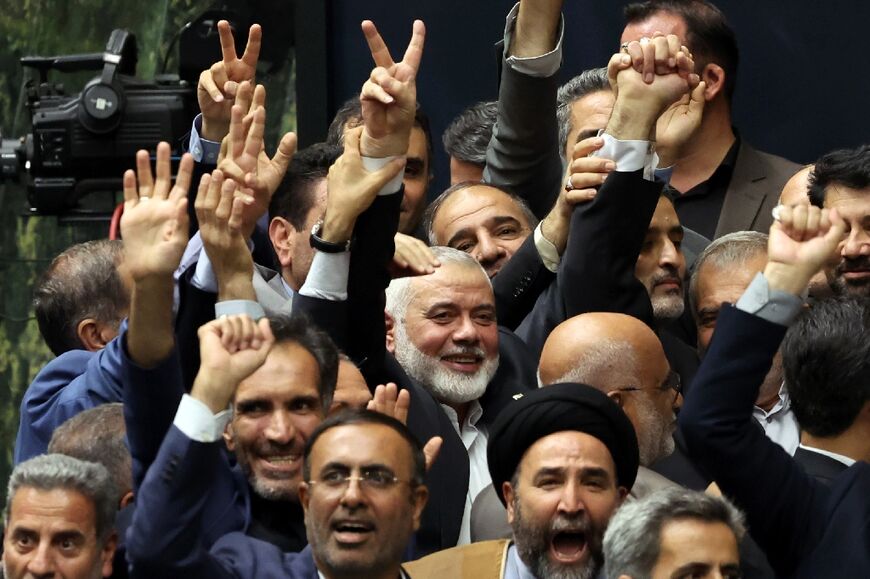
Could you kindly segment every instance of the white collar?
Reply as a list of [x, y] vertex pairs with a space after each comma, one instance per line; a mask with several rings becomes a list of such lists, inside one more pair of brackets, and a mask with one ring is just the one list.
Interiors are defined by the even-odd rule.
[[852, 466], [857, 461], [844, 455], [809, 446], [803, 444], [799, 444], [799, 447], [805, 450], [817, 453], [828, 457], [841, 463], [846, 465], [848, 467]]

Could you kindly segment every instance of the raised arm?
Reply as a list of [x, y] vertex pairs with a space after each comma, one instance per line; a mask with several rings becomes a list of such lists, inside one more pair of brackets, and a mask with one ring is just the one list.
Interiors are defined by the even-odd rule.
[[768, 249], [768, 264], [750, 285], [735, 307], [726, 306], [719, 314], [715, 336], [696, 376], [693, 387], [682, 408], [679, 419], [691, 456], [712, 474], [722, 492], [735, 500], [745, 510], [753, 536], [765, 551], [778, 574], [791, 576], [797, 562], [794, 553], [810, 553], [824, 530], [824, 514], [828, 508], [829, 489], [805, 473], [781, 447], [771, 441], [753, 423], [752, 410], [761, 384], [788, 326], [802, 308], [801, 294], [811, 278], [835, 252], [844, 231], [844, 224], [836, 213], [809, 206], [782, 209], [778, 220], [771, 228]]
[[123, 401], [128, 440], [133, 461], [134, 490], [138, 488], [148, 467], [152, 463], [183, 392], [182, 378], [178, 355], [174, 352], [175, 342], [172, 313], [173, 293], [172, 272], [178, 264], [187, 238], [187, 197], [192, 161], [188, 154], [182, 159], [176, 184], [172, 187], [168, 144], [162, 142], [157, 148], [156, 179], [152, 173], [147, 151], [137, 152], [137, 172], [129, 171], [124, 176], [125, 208], [121, 223], [125, 254], [124, 265], [133, 280], [129, 328], [124, 338], [127, 357], [122, 364]]
[[[229, 469], [221, 450], [224, 425], [229, 416], [227, 408], [239, 383], [263, 364], [274, 341], [267, 318], [256, 323], [247, 316], [229, 316], [209, 323], [199, 330], [202, 364], [190, 396], [186, 395], [179, 406], [174, 423], [162, 443], [157, 459], [149, 469], [136, 499], [137, 507], [128, 536], [127, 553], [135, 576], [164, 577], [233, 577], [222, 564], [208, 553], [211, 543], [225, 533], [241, 530], [240, 526], [234, 528], [233, 497], [224, 489]], [[223, 532], [206, 526], [205, 519], [223, 524]]]
[[558, 125], [556, 115], [556, 96], [558, 88], [558, 72], [561, 62], [560, 16], [563, 0], [523, 0], [511, 11], [507, 19], [497, 117], [492, 138], [487, 150], [484, 181], [508, 189], [525, 199], [537, 217], [542, 219], [553, 205], [559, 192], [562, 171], [558, 142]]

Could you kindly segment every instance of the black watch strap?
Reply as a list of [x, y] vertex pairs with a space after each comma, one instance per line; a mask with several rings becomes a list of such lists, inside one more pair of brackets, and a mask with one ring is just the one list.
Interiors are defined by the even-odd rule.
[[313, 227], [309, 238], [310, 246], [319, 251], [326, 253], [341, 253], [350, 250], [352, 240], [350, 239], [341, 243], [336, 243], [323, 240], [320, 236], [322, 230], [323, 222], [321, 219]]

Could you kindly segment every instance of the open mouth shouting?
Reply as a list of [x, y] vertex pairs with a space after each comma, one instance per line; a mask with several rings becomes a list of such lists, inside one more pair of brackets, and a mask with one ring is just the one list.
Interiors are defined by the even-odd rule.
[[339, 545], [350, 547], [362, 544], [369, 540], [373, 535], [375, 530], [375, 526], [371, 521], [355, 518], [341, 518], [333, 521], [330, 526], [335, 540]]
[[556, 561], [563, 564], [570, 564], [579, 562], [585, 557], [588, 551], [587, 537], [585, 532], [581, 530], [564, 530], [556, 533], [552, 538], [550, 542], [550, 556]]

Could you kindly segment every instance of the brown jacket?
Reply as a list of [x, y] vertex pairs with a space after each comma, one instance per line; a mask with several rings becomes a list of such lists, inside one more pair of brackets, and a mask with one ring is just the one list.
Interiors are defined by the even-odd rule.
[[501, 540], [487, 541], [460, 546], [434, 553], [416, 561], [404, 564], [404, 568], [413, 579], [502, 579], [507, 557], [508, 549], [511, 542], [506, 539]]

